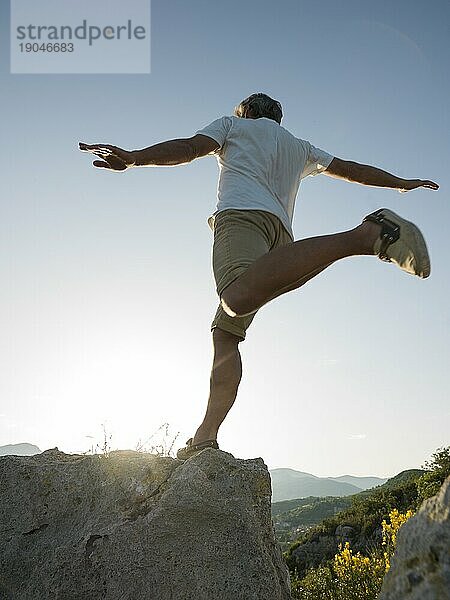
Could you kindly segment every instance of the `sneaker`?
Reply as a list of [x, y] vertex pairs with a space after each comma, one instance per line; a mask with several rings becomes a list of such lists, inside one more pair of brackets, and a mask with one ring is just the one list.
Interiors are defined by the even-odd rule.
[[386, 208], [382, 208], [366, 216], [363, 221], [372, 221], [381, 225], [381, 230], [380, 235], [375, 242], [373, 249], [376, 255], [382, 260], [394, 263], [407, 273], [423, 278], [429, 277], [430, 273], [430, 260], [425, 240], [418, 227]]
[[191, 437], [186, 443], [186, 447], [180, 448], [177, 452], [177, 459], [185, 461], [198, 453], [206, 448], [210, 448], [219, 449], [219, 447], [216, 440], [207, 440], [198, 444], [194, 445]]

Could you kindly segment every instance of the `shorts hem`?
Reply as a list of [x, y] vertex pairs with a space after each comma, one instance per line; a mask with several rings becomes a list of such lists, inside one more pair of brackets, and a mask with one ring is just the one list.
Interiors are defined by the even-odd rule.
[[233, 325], [229, 323], [215, 323], [211, 325], [211, 332], [216, 328], [220, 329], [237, 337], [240, 338], [240, 341], [244, 341], [246, 337], [246, 332], [242, 332], [242, 330], [237, 327], [233, 327]]

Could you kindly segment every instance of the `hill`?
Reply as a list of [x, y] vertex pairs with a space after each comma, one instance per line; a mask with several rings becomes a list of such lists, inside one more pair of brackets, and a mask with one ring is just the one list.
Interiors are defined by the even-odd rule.
[[23, 456], [29, 456], [39, 454], [42, 452], [37, 446], [27, 443], [20, 443], [18, 444], [12, 444], [0, 446], [0, 456], [14, 455]]
[[[298, 528], [301, 522], [304, 530], [286, 553], [286, 559], [291, 572], [296, 571], [302, 578], [308, 569], [314, 568], [328, 560], [332, 559], [338, 550], [339, 544], [349, 541], [353, 550], [367, 555], [373, 547], [381, 543], [381, 522], [388, 517], [389, 512], [396, 507], [401, 513], [411, 508], [417, 509], [418, 493], [418, 483], [426, 471], [415, 469], [402, 472], [374, 489], [363, 491], [343, 500], [349, 503], [343, 510], [326, 517], [319, 523], [307, 528], [307, 523], [301, 521], [301, 499], [298, 506], [283, 514], [284, 522], [295, 522]], [[336, 499], [326, 499], [332, 503], [327, 507], [330, 511]], [[280, 538], [286, 540], [285, 530]]]
[[272, 516], [276, 538], [280, 544], [283, 551], [286, 551], [289, 547], [299, 536], [318, 524], [326, 518], [334, 515], [340, 512], [346, 508], [351, 504], [351, 497], [325, 497], [323, 498], [311, 497], [300, 499], [277, 502], [272, 504]]
[[[392, 491], [394, 495], [404, 484], [408, 485], [422, 475], [423, 471], [419, 469], [415, 469], [402, 472], [373, 489], [364, 490], [351, 496], [341, 497], [316, 497], [300, 498], [272, 503], [272, 515], [276, 537], [284, 552], [297, 539], [320, 524], [325, 520], [335, 516], [339, 520], [344, 511], [361, 503], [372, 496], [379, 494], [385, 495]], [[341, 523], [346, 527], [351, 527], [346, 523]], [[335, 527], [340, 527], [338, 522]], [[347, 534], [351, 530], [347, 529]]]
[[349, 496], [376, 485], [382, 484], [387, 480], [375, 477], [359, 477], [347, 475], [336, 477], [318, 477], [308, 473], [286, 468], [279, 468], [270, 471], [273, 493], [272, 498], [272, 502], [311, 497], [340, 497]]
[[336, 481], [341, 482], [348, 483], [357, 487], [363, 490], [370, 489], [383, 484], [388, 480], [386, 478], [372, 477], [364, 477], [348, 475], [344, 475], [338, 477], [330, 478]]

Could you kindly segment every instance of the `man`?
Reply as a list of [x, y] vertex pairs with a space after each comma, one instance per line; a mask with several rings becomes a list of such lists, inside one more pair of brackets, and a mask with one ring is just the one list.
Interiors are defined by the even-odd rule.
[[246, 330], [260, 307], [280, 295], [298, 288], [338, 259], [354, 255], [373, 255], [395, 264], [408, 273], [424, 278], [430, 275], [430, 263], [424, 238], [417, 227], [385, 208], [365, 217], [360, 225], [347, 232], [294, 241], [291, 227], [295, 201], [301, 178], [320, 173], [360, 184], [398, 189], [403, 192], [422, 187], [437, 190], [439, 186], [432, 181], [416, 179], [406, 180], [374, 167], [337, 158], [294, 136], [281, 126], [282, 108], [279, 102], [262, 93], [256, 93], [243, 100], [236, 108], [233, 116], [225, 116], [214, 121], [190, 138], [166, 141], [138, 151], [128, 151], [109, 145], [80, 143], [80, 149], [94, 154], [100, 158], [93, 163], [96, 167], [119, 171], [138, 166], [165, 166], [182, 164], [213, 153], [217, 156], [220, 168], [217, 211], [208, 220], [214, 233], [213, 268], [220, 303], [212, 325], [214, 356], [210, 381], [210, 393], [205, 417], [194, 435], [176, 455], [183, 461], [206, 447], [218, 448], [217, 435], [220, 426], [235, 400], [242, 373], [241, 361], [238, 345], [245, 337]]

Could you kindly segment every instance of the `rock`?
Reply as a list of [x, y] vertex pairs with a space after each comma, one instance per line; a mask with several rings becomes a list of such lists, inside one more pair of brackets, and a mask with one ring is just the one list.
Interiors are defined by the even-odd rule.
[[355, 529], [350, 526], [341, 524], [336, 528], [335, 532], [335, 536], [339, 544], [343, 545], [347, 542], [351, 542], [355, 536]]
[[303, 578], [309, 569], [316, 568], [322, 563], [327, 560], [331, 560], [338, 551], [338, 544], [334, 536], [323, 535], [318, 532], [313, 532], [306, 541], [297, 546], [290, 554], [290, 560], [291, 568], [296, 570], [299, 578]]
[[375, 543], [381, 543], [381, 528], [373, 531], [370, 535], [361, 531], [359, 527], [342, 524], [335, 527], [319, 527], [306, 532], [300, 539], [300, 544], [288, 552], [288, 563], [292, 571], [296, 570], [297, 574], [300, 579], [306, 576], [308, 570], [317, 568], [327, 561], [331, 561], [344, 545], [348, 541], [353, 552], [355, 553], [359, 552], [365, 555], [369, 554]]
[[56, 448], [31, 457], [8, 456], [0, 458], [0, 599], [5, 600], [157, 600], [287, 600], [291, 598], [288, 571], [274, 534], [271, 518], [271, 490], [269, 473], [262, 459], [241, 460], [219, 450], [207, 449], [184, 463], [175, 459], [136, 452], [111, 452], [108, 457], [64, 454]]
[[392, 560], [391, 567], [386, 576], [378, 600], [450, 600], [450, 477], [448, 477], [437, 495], [425, 501], [416, 515], [410, 518], [401, 528], [398, 535], [396, 550]]

